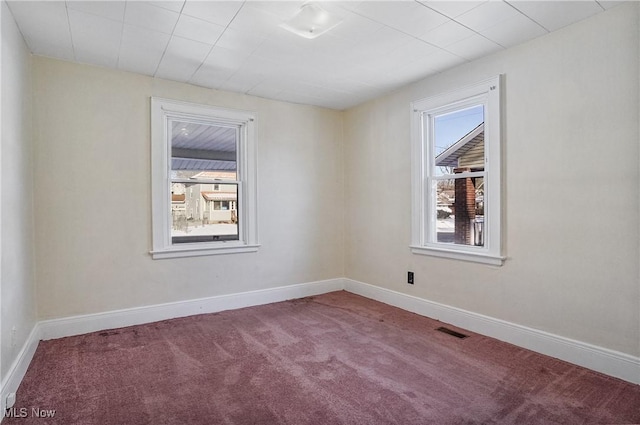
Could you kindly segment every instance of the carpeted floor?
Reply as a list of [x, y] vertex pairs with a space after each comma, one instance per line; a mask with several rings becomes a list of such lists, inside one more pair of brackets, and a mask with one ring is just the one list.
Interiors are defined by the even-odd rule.
[[146, 424], [483, 424], [619, 424], [640, 423], [640, 387], [486, 337], [447, 326], [470, 337], [462, 339], [434, 330], [444, 324], [342, 291], [292, 301], [173, 320], [41, 342], [18, 393], [13, 418], [5, 418], [3, 424], [81, 424], [85, 425]]

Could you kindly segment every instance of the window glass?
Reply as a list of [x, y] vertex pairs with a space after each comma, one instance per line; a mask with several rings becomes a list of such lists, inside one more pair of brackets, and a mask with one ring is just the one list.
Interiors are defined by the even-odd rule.
[[434, 221], [436, 225], [435, 242], [465, 245], [484, 246], [483, 232], [484, 228], [484, 177], [467, 177], [454, 179], [440, 179], [435, 182], [436, 186], [434, 202], [436, 206]]
[[433, 235], [433, 242], [480, 246], [484, 244], [482, 234], [484, 223], [484, 176], [485, 166], [484, 131], [484, 105], [476, 105], [437, 115], [426, 115], [424, 119], [430, 119], [433, 130], [432, 166], [429, 174], [435, 186], [432, 203], [436, 206], [432, 220], [437, 227]]
[[227, 240], [239, 240], [237, 162], [237, 127], [181, 121], [171, 121], [171, 193], [172, 201], [171, 210], [172, 216], [171, 235], [173, 244]]
[[[484, 109], [482, 105], [472, 107], [440, 115], [434, 116], [434, 142], [435, 174], [451, 174], [454, 168], [461, 166], [469, 165], [471, 161], [478, 163], [484, 169], [484, 132], [478, 127], [484, 124]], [[469, 145], [469, 138], [474, 138], [473, 142]], [[468, 152], [472, 147], [474, 152]]]
[[[196, 123], [181, 121], [172, 121], [171, 126], [172, 130], [171, 141], [171, 163], [172, 177], [208, 179], [212, 177], [217, 178], [214, 172], [223, 172], [222, 176], [226, 180], [236, 180], [237, 162], [237, 128], [210, 124]], [[203, 173], [203, 171], [209, 171], [214, 173]]]

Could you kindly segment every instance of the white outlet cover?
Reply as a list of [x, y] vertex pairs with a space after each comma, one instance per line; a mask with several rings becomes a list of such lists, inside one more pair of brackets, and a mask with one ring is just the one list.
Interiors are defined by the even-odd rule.
[[16, 393], [11, 393], [7, 395], [6, 400], [6, 408], [10, 408], [14, 406], [16, 399]]

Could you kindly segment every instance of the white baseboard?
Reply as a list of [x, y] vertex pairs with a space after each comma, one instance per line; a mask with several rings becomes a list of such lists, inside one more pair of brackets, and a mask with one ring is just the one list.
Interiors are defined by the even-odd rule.
[[1, 386], [0, 412], [4, 412], [7, 395], [17, 390], [35, 353], [39, 341], [140, 324], [175, 318], [254, 306], [327, 293], [333, 291], [344, 290], [497, 339], [640, 385], [640, 358], [482, 315], [350, 279], [337, 278], [327, 280], [219, 296], [77, 316], [38, 322], [34, 327], [16, 359], [10, 368]]
[[486, 316], [394, 291], [349, 279], [344, 279], [344, 290], [434, 319], [524, 348], [553, 357], [640, 385], [640, 358], [604, 348]]
[[4, 412], [6, 412], [6, 401], [9, 394], [16, 392], [25, 375], [29, 365], [34, 355], [40, 339], [40, 331], [39, 324], [36, 324], [32, 330], [13, 363], [10, 367], [7, 374], [1, 383], [0, 400], [0, 422], [4, 417]]
[[342, 290], [344, 286], [344, 279], [331, 279], [326, 280], [232, 294], [126, 309], [93, 314], [48, 320], [39, 322], [41, 330], [41, 339], [46, 340], [98, 331], [154, 322], [169, 319], [216, 312], [266, 304]]

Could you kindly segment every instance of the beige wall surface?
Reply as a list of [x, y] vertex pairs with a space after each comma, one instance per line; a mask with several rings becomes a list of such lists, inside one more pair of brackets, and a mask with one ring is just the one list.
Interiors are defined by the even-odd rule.
[[[640, 355], [639, 210], [639, 128], [638, 3], [621, 6], [538, 39], [433, 76], [391, 94], [345, 112], [346, 262], [346, 277], [637, 356]], [[410, 102], [482, 80], [501, 73], [505, 74], [503, 166], [504, 174], [504, 232], [506, 263], [498, 267], [410, 254]], [[406, 285], [406, 270], [415, 271], [415, 286]]]
[[[2, 72], [2, 93], [1, 172], [1, 244], [2, 258], [0, 267], [2, 327], [1, 332], [1, 377], [5, 379], [7, 371], [16, 358], [36, 322], [36, 310], [34, 272], [34, 249], [32, 155], [31, 130], [31, 57], [6, 3], [2, 2]], [[16, 335], [12, 336], [14, 326]]]
[[[35, 129], [35, 174], [37, 273], [40, 320], [262, 289], [344, 276], [342, 240], [343, 230], [343, 187], [342, 116], [340, 112], [228, 93], [133, 74], [36, 57], [34, 61]], [[257, 114], [259, 252], [251, 253], [159, 260], [151, 260], [150, 137], [150, 96], [253, 111]]]

